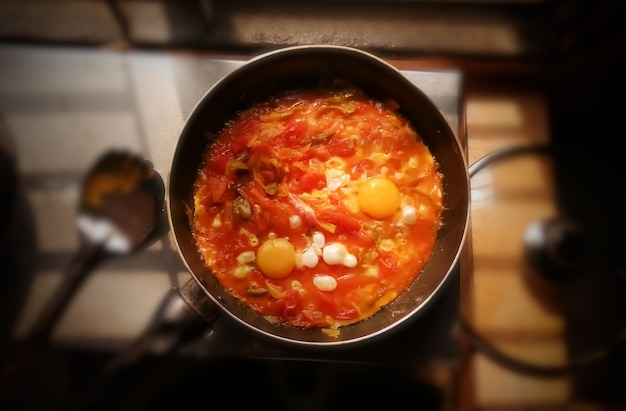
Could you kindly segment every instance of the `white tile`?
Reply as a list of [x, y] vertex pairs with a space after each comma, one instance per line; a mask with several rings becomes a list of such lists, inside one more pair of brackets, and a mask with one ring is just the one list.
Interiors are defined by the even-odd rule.
[[56, 338], [63, 339], [79, 338], [84, 335], [94, 338], [131, 339], [136, 337], [148, 323], [162, 298], [171, 287], [169, 277], [166, 273], [158, 272], [147, 272], [115, 273], [103, 271], [95, 274], [86, 284], [84, 288], [64, 316], [55, 335]]
[[136, 121], [131, 112], [75, 112], [15, 113], [6, 119], [17, 147], [20, 170], [26, 173], [44, 172], [86, 171], [104, 151], [113, 148], [126, 148], [139, 151], [140, 147], [136, 126]]
[[[147, 324], [167, 291], [171, 288], [169, 276], [161, 272], [116, 272], [103, 269], [91, 274], [68, 307], [53, 334], [53, 339], [63, 341], [82, 339], [131, 340], [137, 337]], [[25, 336], [44, 307], [46, 302], [60, 283], [61, 274], [48, 272], [37, 275], [32, 285], [25, 309], [13, 334], [18, 338]]]
[[37, 95], [74, 92], [88, 93], [107, 92], [105, 93], [126, 92], [128, 85], [124, 65], [124, 54], [107, 51], [81, 50], [74, 50], [65, 48], [43, 47], [1, 46], [0, 50], [0, 94], [18, 94]]
[[77, 249], [79, 242], [79, 236], [75, 225], [75, 221], [78, 199], [78, 190], [69, 187], [61, 190], [30, 189], [27, 194], [32, 213], [37, 231], [37, 237], [38, 247], [40, 252], [53, 252], [73, 250]]

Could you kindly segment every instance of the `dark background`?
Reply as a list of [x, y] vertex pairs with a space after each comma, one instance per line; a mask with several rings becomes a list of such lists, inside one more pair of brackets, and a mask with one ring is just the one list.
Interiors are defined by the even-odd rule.
[[[0, 41], [8, 43], [61, 45], [126, 49], [140, 49], [219, 54], [225, 56], [255, 55], [263, 51], [292, 44], [335, 43], [363, 48], [397, 61], [418, 61], [428, 67], [455, 67], [463, 70], [467, 87], [531, 87], [545, 92], [555, 152], [557, 195], [561, 213], [581, 224], [587, 232], [592, 263], [584, 276], [563, 284], [563, 303], [567, 318], [567, 335], [572, 359], [619, 336], [626, 320], [626, 265], [623, 257], [626, 205], [623, 194], [626, 176], [623, 149], [623, 101], [625, 90], [626, 5], [620, 0], [484, 1], [357, 0], [244, 2], [240, 1], [85, 1], [81, 9], [75, 2], [57, 1], [0, 1]], [[608, 361], [574, 374], [575, 396], [580, 400], [625, 404], [626, 356], [623, 349]], [[185, 386], [190, 399], [200, 387], [189, 382], [195, 381], [217, 393], [223, 390], [217, 379], [199, 379], [198, 370], [176, 363], [164, 384]], [[244, 365], [262, 389], [267, 363], [217, 363], [216, 373], [237, 385], [242, 384], [240, 370]], [[146, 5], [161, 5], [169, 27], [167, 36], [144, 29], [152, 25]], [[18, 263], [20, 250], [26, 249], [5, 235], [6, 227], [0, 225], [6, 268]], [[9, 159], [2, 159], [0, 166], [8, 171], [0, 182], [3, 199], [17, 196]], [[76, 352], [74, 362], [96, 367], [104, 358], [82, 357]], [[504, 26], [515, 34], [516, 44], [508, 44], [498, 29]], [[300, 381], [319, 371], [296, 367]], [[435, 410], [439, 400], [436, 393], [424, 387], [424, 398], [432, 399]], [[2, 299], [6, 302], [15, 297], [8, 287], [2, 287]], [[8, 216], [11, 208], [3, 201], [1, 213]], [[3, 311], [3, 324], [10, 324], [11, 318]], [[290, 24], [302, 24], [303, 29], [295, 32]], [[247, 27], [237, 27], [237, 20], [249, 22]], [[173, 399], [159, 396], [162, 406]], [[419, 389], [412, 385], [407, 391]]]

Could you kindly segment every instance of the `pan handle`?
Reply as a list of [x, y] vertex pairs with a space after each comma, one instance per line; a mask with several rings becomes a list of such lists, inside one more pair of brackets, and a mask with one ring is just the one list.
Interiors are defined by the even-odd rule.
[[113, 358], [103, 370], [88, 387], [86, 391], [73, 400], [68, 409], [74, 411], [91, 409], [119, 376], [129, 371], [144, 360], [152, 356], [160, 356], [170, 354], [185, 344], [205, 335], [210, 329], [218, 318], [221, 312], [219, 308], [207, 295], [193, 277], [180, 287], [174, 287], [169, 290], [162, 299], [158, 308], [143, 332], [129, 347]]
[[161, 301], [158, 308], [141, 336], [127, 349], [114, 358], [107, 368], [107, 372], [116, 372], [116, 370], [126, 368], [141, 360], [145, 355], [165, 355], [173, 352], [185, 344], [199, 337], [207, 332], [220, 315], [220, 310], [210, 299], [193, 277], [180, 287], [174, 287], [168, 291]]

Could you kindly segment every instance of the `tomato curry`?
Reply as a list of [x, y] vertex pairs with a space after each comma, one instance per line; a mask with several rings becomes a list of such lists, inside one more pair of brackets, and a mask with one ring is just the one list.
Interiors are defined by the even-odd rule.
[[368, 318], [392, 301], [410, 285], [430, 258], [441, 222], [442, 200], [442, 177], [437, 163], [410, 123], [400, 114], [395, 102], [374, 100], [355, 88], [320, 88], [298, 90], [278, 95], [238, 113], [220, 132], [207, 150], [194, 187], [193, 234], [204, 262], [228, 292], [272, 322], [296, 327], [334, 329]]

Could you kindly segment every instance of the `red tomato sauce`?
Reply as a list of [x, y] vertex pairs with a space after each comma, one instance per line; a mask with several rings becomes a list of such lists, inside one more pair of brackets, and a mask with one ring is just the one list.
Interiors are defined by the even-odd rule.
[[[357, 89], [335, 90], [320, 88], [295, 91], [269, 99], [239, 113], [227, 123], [207, 150], [195, 183], [193, 225], [194, 239], [205, 263], [226, 289], [241, 302], [273, 322], [298, 327], [338, 328], [370, 317], [404, 291], [421, 271], [434, 249], [442, 211], [442, 177], [435, 160], [409, 122], [400, 115], [395, 104], [373, 100]], [[358, 195], [369, 185], [368, 195]]]

